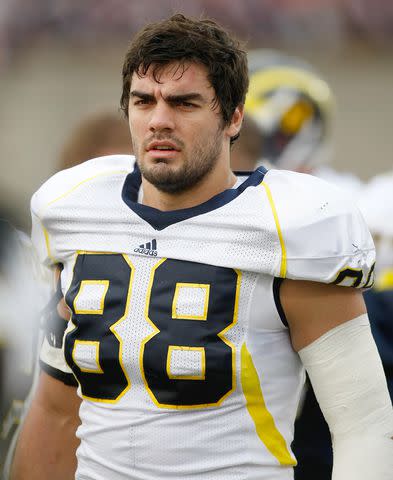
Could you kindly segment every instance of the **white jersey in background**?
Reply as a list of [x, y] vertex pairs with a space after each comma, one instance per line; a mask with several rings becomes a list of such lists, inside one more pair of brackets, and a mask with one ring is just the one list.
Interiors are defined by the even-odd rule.
[[348, 196], [352, 196], [352, 201], [355, 201], [359, 198], [364, 187], [364, 183], [354, 174], [350, 172], [341, 172], [334, 169], [328, 165], [320, 165], [312, 170], [312, 175], [322, 179], [332, 184], [346, 192]]
[[26, 399], [36, 380], [38, 372], [37, 357], [40, 345], [40, 317], [49, 296], [48, 280], [43, 277], [44, 270], [35, 257], [29, 237], [17, 229], [0, 217], [0, 372], [0, 464], [1, 478], [8, 479], [9, 464], [13, 453], [18, 429], [26, 409]]
[[298, 356], [292, 349], [284, 315], [279, 302], [279, 285], [282, 278], [301, 279], [359, 287], [372, 285], [374, 255], [373, 241], [357, 210], [350, 205], [339, 190], [314, 177], [286, 171], [258, 169], [234, 188], [225, 191], [196, 207], [169, 212], [162, 212], [136, 202], [141, 180], [139, 170], [133, 169], [134, 157], [112, 156], [91, 161], [57, 174], [45, 183], [32, 199], [33, 241], [44, 264], [64, 264], [61, 279], [66, 301], [73, 313], [64, 340], [64, 357], [45, 343], [41, 356], [44, 365], [54, 375], [72, 371], [78, 382], [78, 391], [83, 400], [80, 411], [82, 423], [77, 432], [79, 439], [77, 480], [176, 480], [291, 480], [296, 461], [290, 447], [293, 436], [293, 425], [304, 378], [304, 372]]

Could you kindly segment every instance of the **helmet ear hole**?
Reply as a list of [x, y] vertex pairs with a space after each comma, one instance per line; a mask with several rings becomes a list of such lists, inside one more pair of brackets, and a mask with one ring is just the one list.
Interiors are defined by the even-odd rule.
[[332, 93], [328, 85], [314, 70], [311, 66], [301, 60], [282, 53], [269, 50], [258, 50], [249, 52], [250, 78], [250, 85], [245, 106], [246, 113], [252, 117], [258, 125], [264, 138], [262, 157], [278, 167], [296, 170], [312, 169], [316, 165], [327, 161], [331, 142], [331, 124], [334, 102]]

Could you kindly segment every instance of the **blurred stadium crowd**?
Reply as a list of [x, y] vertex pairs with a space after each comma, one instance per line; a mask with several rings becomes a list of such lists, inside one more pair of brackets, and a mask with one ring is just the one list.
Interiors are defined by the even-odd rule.
[[[283, 42], [319, 41], [325, 43], [334, 44], [353, 37], [362, 38], [382, 43], [391, 41], [393, 36], [393, 3], [389, 0], [251, 0], [244, 0], [240, 2], [230, 2], [226, 0], [194, 0], [181, 5], [182, 12], [189, 15], [198, 15], [203, 12], [220, 21], [256, 45], [268, 38], [275, 38]], [[140, 2], [125, 0], [59, 0], [54, 2], [50, 0], [2, 0], [0, 7], [0, 63], [4, 64], [17, 48], [21, 48], [46, 35], [54, 35], [68, 40], [92, 42], [96, 40], [97, 36], [130, 35], [139, 29], [147, 20], [153, 21], [171, 14], [180, 6], [180, 2], [171, 0], [162, 0], [158, 3], [154, 0]]]

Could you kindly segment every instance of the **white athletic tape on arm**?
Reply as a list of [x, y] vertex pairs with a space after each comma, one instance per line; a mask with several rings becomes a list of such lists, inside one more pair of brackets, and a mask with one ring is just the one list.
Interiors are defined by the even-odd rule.
[[301, 359], [310, 377], [315, 393], [332, 435], [334, 457], [333, 480], [393, 480], [393, 439], [393, 412], [382, 364], [370, 328], [368, 316], [364, 314], [329, 331], [311, 344], [299, 351]]

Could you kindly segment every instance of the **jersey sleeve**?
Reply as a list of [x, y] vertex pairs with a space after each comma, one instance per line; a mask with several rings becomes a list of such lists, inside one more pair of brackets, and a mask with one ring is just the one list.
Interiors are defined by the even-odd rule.
[[[54, 270], [57, 264], [65, 264], [58, 247], [58, 242], [56, 233], [62, 225], [57, 217], [59, 211], [65, 211], [64, 202], [81, 186], [99, 177], [114, 174], [126, 174], [132, 169], [135, 158], [127, 155], [115, 155], [90, 160], [74, 167], [57, 173], [44, 183], [33, 196], [31, 202], [32, 232], [32, 244], [43, 268]], [[64, 353], [64, 339], [67, 323], [57, 312], [57, 306], [63, 295], [64, 288], [59, 284], [42, 315], [42, 323], [44, 331], [44, 337], [40, 354], [40, 362], [41, 368], [53, 377], [68, 385], [77, 385], [73, 372], [66, 363]], [[61, 207], [54, 213], [52, 206]], [[67, 222], [66, 214], [60, 221]]]
[[281, 247], [281, 263], [276, 273], [278, 277], [300, 280], [306, 280], [362, 288], [372, 287], [374, 276], [375, 252], [372, 237], [360, 212], [346, 192], [318, 178], [308, 175], [285, 171], [271, 170], [266, 174], [264, 182], [270, 193], [271, 202]]
[[[60, 213], [67, 215], [62, 209], [69, 198], [81, 187], [103, 177], [127, 175], [133, 169], [135, 162], [135, 157], [128, 155], [112, 155], [96, 158], [57, 173], [48, 179], [33, 195], [31, 201], [32, 231], [32, 241], [41, 262], [49, 266], [60, 262], [56, 234], [56, 226], [62, 228], [56, 215]], [[65, 222], [69, 219], [63, 217], [61, 221]], [[55, 208], [60, 206], [60, 210]], [[74, 211], [74, 215], [79, 214]]]

